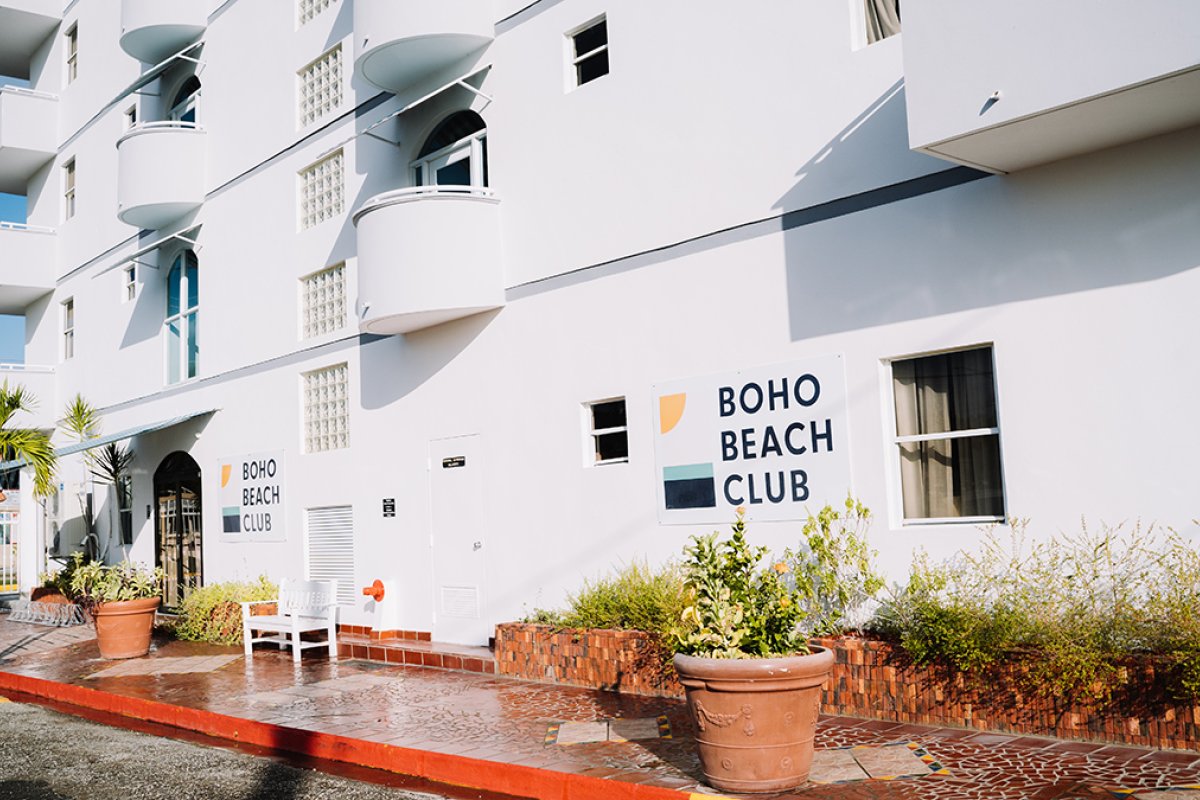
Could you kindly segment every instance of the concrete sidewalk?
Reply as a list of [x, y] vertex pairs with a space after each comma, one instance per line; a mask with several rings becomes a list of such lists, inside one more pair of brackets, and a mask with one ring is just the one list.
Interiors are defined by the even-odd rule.
[[[297, 668], [288, 653], [265, 648], [246, 660], [237, 649], [168, 641], [144, 659], [101, 661], [94, 642], [74, 633], [0, 661], [0, 690], [16, 691], [110, 713], [165, 724], [226, 739], [512, 795], [559, 800], [581, 798], [674, 799], [718, 794], [702, 784], [685, 705], [678, 701], [516, 681], [485, 674], [345, 659], [333, 662], [311, 651]], [[1200, 800], [1200, 755], [825, 716], [818, 727], [813, 782], [783, 797], [842, 800], [862, 798], [929, 798], [933, 800], [1073, 800], [1130, 797], [1140, 800]], [[19, 640], [38, 630], [0, 619], [0, 651], [9, 639]]]

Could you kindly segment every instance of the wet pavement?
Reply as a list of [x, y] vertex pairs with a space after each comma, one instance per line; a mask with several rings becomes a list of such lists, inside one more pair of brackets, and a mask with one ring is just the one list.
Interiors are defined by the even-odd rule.
[[[295, 667], [288, 652], [261, 648], [247, 661], [238, 649], [179, 642], [165, 642], [146, 658], [120, 662], [100, 661], [94, 642], [85, 639], [0, 661], [0, 685], [15, 689], [22, 676], [44, 680], [66, 702], [98, 703], [109, 711], [135, 716], [163, 712], [149, 700], [175, 707], [170, 722], [230, 738], [274, 736], [277, 746], [374, 766], [517, 794], [562, 797], [669, 797], [663, 789], [714, 795], [703, 783], [693, 746], [693, 727], [682, 702], [562, 686], [530, 683], [480, 673], [342, 659], [334, 661], [312, 651]], [[1200, 753], [1153, 750], [825, 716], [818, 725], [813, 781], [785, 796], [814, 799], [928, 798], [932, 800], [1094, 800], [1118, 797], [1200, 800]], [[0, 619], [0, 645], [10, 637], [15, 624]]]

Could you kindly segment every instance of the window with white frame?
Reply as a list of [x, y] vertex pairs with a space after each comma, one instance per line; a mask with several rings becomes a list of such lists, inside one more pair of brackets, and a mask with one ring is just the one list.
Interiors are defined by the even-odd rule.
[[301, 280], [302, 309], [302, 338], [307, 339], [340, 330], [346, 323], [345, 264], [339, 264], [308, 276]]
[[891, 361], [891, 367], [895, 412], [895, 444], [899, 465], [900, 492], [905, 522], [978, 521], [1003, 520], [1005, 513], [992, 347], [988, 346]]
[[297, 72], [299, 125], [302, 128], [327, 115], [341, 104], [343, 89], [342, 48], [340, 43]]
[[352, 506], [347, 505], [305, 509], [305, 580], [337, 580], [337, 602], [348, 605], [355, 603], [355, 589], [358, 585], [355, 581], [353, 520]]
[[297, 8], [298, 12], [298, 27], [302, 26], [313, 19], [332, 4], [332, 0], [299, 0]]
[[75, 329], [75, 307], [73, 298], [69, 298], [61, 303], [60, 312], [62, 327], [62, 357], [64, 361], [73, 358], [74, 353]]
[[307, 229], [342, 213], [344, 206], [343, 151], [339, 149], [334, 153], [307, 167], [300, 172], [300, 220], [301, 230]]
[[136, 264], [131, 263], [124, 266], [121, 273], [122, 277], [122, 289], [121, 294], [122, 302], [126, 303], [136, 299], [137, 287], [136, 268]]
[[567, 36], [570, 41], [570, 67], [572, 79], [571, 85], [577, 87], [595, 80], [609, 73], [609, 56], [606, 18], [602, 17], [589, 23]]
[[349, 385], [348, 364], [341, 364], [309, 372], [303, 374], [304, 447], [305, 453], [314, 453], [349, 447]]
[[167, 383], [172, 384], [195, 377], [198, 373], [198, 300], [198, 261], [193, 251], [187, 249], [175, 258], [167, 277], [167, 307], [164, 325], [165, 370]]
[[628, 462], [628, 438], [625, 397], [617, 397], [585, 404], [585, 423], [587, 427], [587, 439], [590, 451], [587, 461], [588, 465], [598, 465]]
[[78, 76], [78, 25], [77, 23], [69, 28], [64, 35], [65, 69], [65, 84], [68, 85], [76, 80]]
[[417, 157], [410, 165], [413, 186], [465, 186], [484, 187], [488, 186], [487, 141], [486, 123], [475, 111], [465, 110], [453, 114], [438, 124], [425, 141]]
[[74, 217], [76, 209], [76, 161], [73, 157], [62, 166], [63, 176], [63, 216], [64, 222]]

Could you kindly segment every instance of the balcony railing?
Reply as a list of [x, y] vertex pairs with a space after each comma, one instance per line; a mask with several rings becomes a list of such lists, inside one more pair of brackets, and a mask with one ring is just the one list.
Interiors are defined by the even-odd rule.
[[487, 46], [494, 39], [494, 21], [491, 16], [491, 4], [477, 0], [356, 0], [354, 6], [355, 70], [368, 81], [388, 91], [398, 92]]
[[195, 123], [174, 121], [157, 121], [137, 125], [118, 139], [118, 181], [117, 186], [118, 216], [123, 222], [145, 229], [157, 229], [199, 208], [204, 201], [206, 172], [206, 130]]
[[370, 198], [354, 215], [358, 246], [359, 295], [361, 299], [360, 331], [382, 334], [407, 333], [504, 306], [499, 199], [486, 187], [418, 187], [392, 191]]

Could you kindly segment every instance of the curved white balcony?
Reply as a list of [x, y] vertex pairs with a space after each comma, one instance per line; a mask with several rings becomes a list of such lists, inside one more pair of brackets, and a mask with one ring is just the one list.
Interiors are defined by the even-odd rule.
[[118, 217], [125, 223], [146, 229], [157, 229], [200, 207], [205, 195], [206, 131], [195, 123], [164, 121], [138, 125], [124, 134], [118, 141], [118, 181], [117, 185]]
[[0, 192], [25, 195], [28, 182], [36, 171], [54, 157], [57, 148], [58, 98], [54, 95], [4, 85], [0, 90]]
[[194, 42], [205, 32], [207, 25], [206, 3], [201, 0], [122, 0], [120, 46], [129, 55], [143, 62], [156, 64]]
[[22, 315], [28, 305], [53, 290], [55, 285], [56, 249], [55, 232], [49, 228], [0, 221], [0, 284], [0, 314]]
[[494, 39], [494, 22], [491, 16], [491, 4], [480, 0], [356, 0], [354, 6], [355, 70], [369, 82], [387, 91], [397, 92], [489, 44]]
[[360, 331], [379, 334], [406, 333], [504, 306], [499, 201], [489, 189], [480, 187], [418, 187], [385, 193], [371, 198], [354, 214], [357, 236]]

